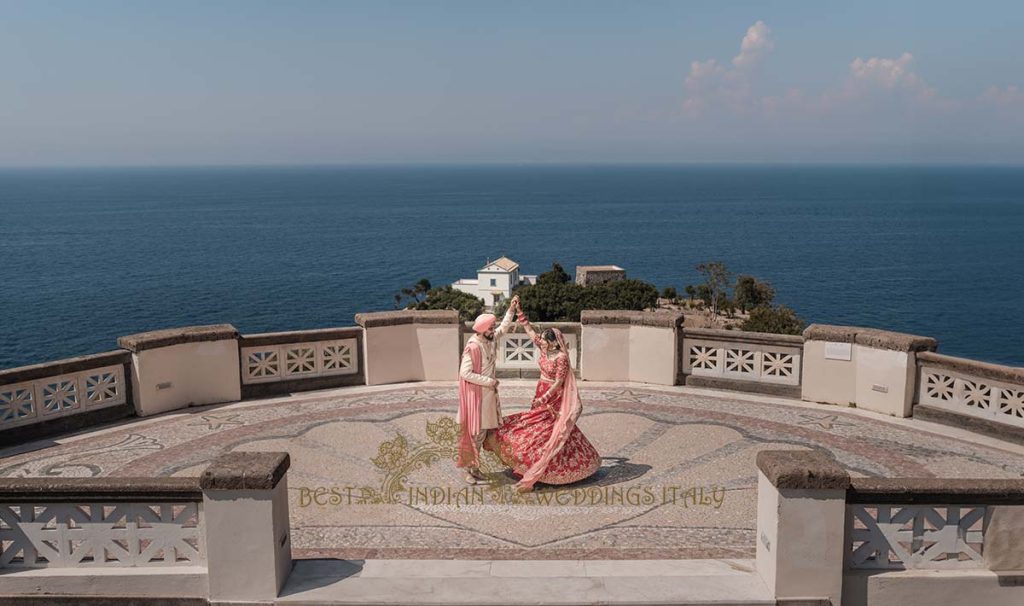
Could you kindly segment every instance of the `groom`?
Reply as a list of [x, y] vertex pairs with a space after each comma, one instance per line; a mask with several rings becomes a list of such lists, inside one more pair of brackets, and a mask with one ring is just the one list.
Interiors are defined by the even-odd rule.
[[479, 471], [479, 461], [480, 451], [488, 431], [498, 427], [503, 422], [497, 390], [499, 382], [495, 377], [497, 351], [496, 339], [510, 330], [519, 301], [517, 295], [512, 300], [500, 325], [496, 329], [497, 318], [492, 314], [481, 314], [473, 324], [474, 334], [468, 341], [462, 355], [460, 367], [459, 395], [460, 399], [458, 417], [460, 429], [457, 466], [466, 470], [465, 482], [473, 484], [485, 479]]

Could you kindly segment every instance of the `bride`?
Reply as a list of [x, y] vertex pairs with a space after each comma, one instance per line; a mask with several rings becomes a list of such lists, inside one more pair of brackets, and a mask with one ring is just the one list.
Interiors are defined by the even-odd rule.
[[550, 328], [539, 336], [518, 305], [518, 300], [513, 300], [519, 320], [539, 351], [540, 376], [530, 410], [508, 416], [489, 438], [485, 447], [492, 451], [521, 479], [516, 486], [519, 492], [530, 492], [536, 482], [557, 485], [573, 483], [591, 476], [600, 466], [600, 455], [576, 425], [582, 407], [564, 336], [558, 329]]

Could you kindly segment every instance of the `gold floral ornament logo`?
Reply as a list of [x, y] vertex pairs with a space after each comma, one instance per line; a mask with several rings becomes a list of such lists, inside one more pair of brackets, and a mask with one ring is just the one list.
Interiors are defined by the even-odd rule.
[[[411, 448], [408, 442], [401, 434], [389, 441], [385, 441], [378, 446], [378, 455], [371, 460], [376, 467], [385, 474], [379, 489], [363, 488], [362, 493], [372, 503], [394, 504], [406, 502], [401, 496], [407, 493], [406, 483], [413, 472], [424, 468], [442, 459], [454, 462], [456, 456], [460, 427], [451, 417], [442, 417], [432, 422], [428, 421], [426, 427], [427, 442]], [[481, 459], [481, 471], [488, 477], [487, 483], [493, 487], [504, 468], [493, 453], [483, 451]]]

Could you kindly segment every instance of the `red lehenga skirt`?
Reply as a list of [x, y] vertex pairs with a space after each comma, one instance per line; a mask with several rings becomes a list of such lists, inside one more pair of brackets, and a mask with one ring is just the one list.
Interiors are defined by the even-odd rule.
[[[509, 467], [516, 476], [521, 477], [541, 456], [555, 425], [556, 415], [550, 409], [559, 410], [561, 399], [555, 398], [549, 405], [533, 405], [530, 410], [512, 415], [488, 437], [485, 447], [493, 452]], [[553, 457], [544, 473], [539, 477], [538, 482], [553, 485], [569, 484], [588, 478], [597, 471], [601, 463], [600, 455], [578, 427], [574, 426], [567, 441], [559, 452]], [[539, 380], [534, 398], [544, 395], [550, 384]]]

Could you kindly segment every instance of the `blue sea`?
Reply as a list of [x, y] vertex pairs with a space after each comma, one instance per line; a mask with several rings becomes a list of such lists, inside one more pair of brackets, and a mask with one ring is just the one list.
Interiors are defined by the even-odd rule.
[[504, 167], [400, 167], [33, 169], [0, 171], [0, 368], [114, 349], [118, 335], [176, 326], [228, 322], [249, 333], [352, 325], [355, 312], [392, 309], [394, 292], [425, 276], [438, 285], [473, 276], [488, 258], [506, 255], [521, 263], [523, 273], [542, 273], [556, 260], [571, 272], [576, 264], [619, 264], [633, 277], [680, 289], [699, 280], [696, 264], [720, 259], [735, 273], [749, 273], [774, 284], [778, 301], [794, 308], [806, 321], [879, 327], [937, 337], [943, 353], [1024, 367], [1024, 169], [987, 167], [509, 166]]

